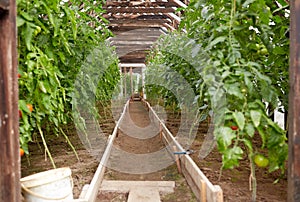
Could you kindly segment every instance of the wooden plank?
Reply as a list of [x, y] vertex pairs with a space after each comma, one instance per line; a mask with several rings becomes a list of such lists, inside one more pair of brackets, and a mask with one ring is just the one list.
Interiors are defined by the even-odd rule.
[[[106, 2], [106, 7], [111, 6], [123, 6], [121, 7], [130, 6], [148, 6], [159, 7], [157, 6], [164, 7], [178, 7], [178, 4], [172, 1], [164, 2], [166, 1], [145, 2], [147, 1], [142, 2], [124, 1], [119, 2], [117, 1], [113, 1], [109, 2], [110, 1]], [[105, 10], [105, 7], [104, 8]]]
[[158, 14], [160, 13], [152, 14], [137, 14], [123, 13], [121, 14], [103, 14], [102, 16], [108, 20], [110, 21], [113, 20], [120, 20], [124, 19], [129, 20], [154, 20], [169, 19], [170, 17], [166, 14]]
[[289, 103], [289, 109], [288, 113], [289, 117], [289, 130], [288, 134], [289, 148], [288, 173], [288, 194], [287, 201], [292, 202], [300, 201], [300, 118], [299, 120], [300, 114], [300, 34], [300, 11], [299, 0], [290, 1], [291, 13], [291, 18], [290, 41], [290, 63], [289, 74], [290, 78]]
[[87, 191], [89, 187], [89, 184], [85, 184], [83, 187], [81, 192], [79, 196], [79, 199], [84, 199]]
[[175, 30], [175, 28], [171, 25], [167, 23], [162, 23], [160, 24], [148, 22], [142, 23], [144, 22], [138, 22], [140, 23], [135, 23], [121, 24], [115, 23], [117, 24], [109, 24], [109, 27], [128, 27], [145, 28], [160, 28], [164, 27], [169, 28], [172, 30]]
[[113, 18], [115, 19], [107, 19], [110, 21], [110, 25], [113, 24], [130, 24], [137, 23], [135, 24], [141, 23], [158, 24], [167, 23], [171, 21], [167, 19], [142, 19], [144, 18], [138, 19], [129, 19], [125, 18], [121, 19], [117, 19]]
[[147, 32], [148, 33], [154, 32], [152, 34], [156, 35], [159, 31], [160, 33], [160, 28], [145, 28], [139, 29], [136, 27], [112, 27], [111, 30], [114, 34], [118, 35], [119, 34], [123, 34], [123, 32], [126, 36], [128, 34], [125, 32], [130, 32], [128, 33], [135, 32], [139, 32], [143, 34], [144, 36]]
[[201, 179], [200, 182], [201, 187], [200, 190], [200, 201], [207, 201], [206, 193], [207, 191], [206, 185], [205, 181]]
[[148, 20], [140, 19], [133, 19], [135, 20], [129, 19], [117, 19], [115, 20], [110, 20], [109, 26], [115, 26], [132, 27], [160, 27], [164, 26], [164, 23], [172, 23], [172, 21], [167, 19], [146, 19]]
[[122, 67], [132, 67], [136, 68], [137, 67], [142, 68], [146, 67], [145, 63], [120, 63], [119, 66]]
[[141, 13], [171, 13], [175, 11], [176, 10], [172, 8], [154, 7], [110, 7], [106, 8], [107, 13], [113, 13], [111, 14], [118, 13], [134, 13], [132, 14]]
[[0, 201], [17, 202], [21, 201], [20, 172], [19, 140], [19, 127], [18, 104], [18, 92], [17, 69], [17, 39], [16, 16], [16, 4], [15, 0], [0, 0]]
[[121, 40], [115, 41], [113, 40], [111, 43], [111, 45], [114, 45], [119, 47], [131, 45], [135, 46], [139, 45], [137, 46], [144, 46], [144, 45], [148, 47], [149, 46], [150, 46], [155, 42], [151, 41], [128, 41], [130, 40], [126, 41], [119, 41]]
[[[201, 184], [205, 183], [206, 185], [206, 195], [207, 201], [218, 202], [222, 202], [223, 200], [223, 196], [222, 189], [219, 187], [212, 184], [203, 173], [196, 164], [191, 158], [190, 156], [186, 155], [185, 155], [181, 157], [181, 162], [182, 168], [187, 172], [184, 172], [185, 176], [185, 177], [189, 178], [189, 175], [192, 180], [190, 180], [191, 188], [194, 187], [193, 189], [196, 190], [200, 190], [195, 192], [198, 193], [199, 201], [201, 197], [201, 187], [202, 189], [203, 185]], [[189, 173], [188, 174], [188, 175], [185, 174]]]
[[[177, 166], [178, 172], [179, 173], [181, 174], [182, 172], [181, 166], [180, 162], [179, 155], [176, 155], [175, 153], [175, 161]], [[177, 147], [175, 146], [173, 146], [173, 151], [174, 153], [178, 152]]]
[[109, 158], [113, 143], [114, 140], [117, 134], [118, 129], [120, 124], [123, 119], [129, 103], [129, 100], [128, 100], [125, 105], [121, 115], [114, 129], [110, 139], [108, 140], [108, 144], [106, 149], [99, 164], [92, 180], [86, 192], [84, 199], [85, 200], [89, 202], [94, 202], [96, 199], [100, 185], [103, 180], [106, 168], [106, 165]]
[[157, 188], [159, 192], [164, 193], [170, 193], [174, 192], [175, 184], [175, 182], [173, 181], [136, 181], [112, 180], [103, 180], [102, 184], [101, 185], [100, 190], [106, 192], [117, 192], [124, 193], [129, 192], [129, 191], [138, 187]]
[[[193, 192], [198, 201], [202, 202], [206, 202], [207, 201], [202, 201], [201, 198], [201, 190], [202, 192], [201, 188], [197, 187], [193, 179], [187, 170], [183, 165], [182, 168], [182, 172], [189, 186]], [[206, 196], [206, 193], [205, 194]]]
[[173, 2], [179, 6], [180, 7], [185, 8], [188, 6], [186, 4], [179, 0], [171, 0], [169, 1]]
[[214, 192], [214, 196], [213, 194], [214, 198], [213, 201], [222, 202], [223, 202], [224, 197], [223, 196], [223, 191], [219, 185], [214, 185], [215, 189]]

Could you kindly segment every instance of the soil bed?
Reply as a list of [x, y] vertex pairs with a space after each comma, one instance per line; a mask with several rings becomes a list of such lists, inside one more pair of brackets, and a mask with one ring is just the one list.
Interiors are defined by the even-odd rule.
[[[249, 190], [249, 163], [246, 158], [241, 161], [240, 167], [230, 170], [224, 170], [221, 177], [220, 181], [218, 180], [220, 172], [221, 162], [221, 157], [215, 148], [203, 161], [198, 158], [198, 153], [207, 130], [207, 124], [200, 125], [196, 138], [191, 148], [196, 152], [190, 155], [212, 183], [220, 185], [224, 193], [224, 201], [235, 202], [246, 201], [250, 201], [251, 197], [251, 193]], [[79, 161], [64, 138], [60, 136], [52, 135], [47, 135], [47, 142], [57, 167], [70, 167], [72, 171], [72, 175], [74, 182], [74, 198], [78, 198], [84, 184], [89, 184], [99, 163], [96, 159], [87, 152], [81, 142], [73, 125], [71, 125], [65, 128], [66, 133], [77, 151], [79, 157]], [[171, 180], [176, 182], [175, 193], [164, 196], [161, 201], [168, 202], [173, 202], [177, 201], [188, 202], [192, 202], [196, 200], [187, 184], [185, 180], [177, 171], [176, 164], [154, 173], [139, 175], [130, 175], [127, 173], [121, 173], [107, 168], [105, 179], [118, 180]], [[287, 195], [287, 181], [286, 176], [276, 184], [272, 184], [280, 175], [276, 173], [269, 174], [266, 169], [257, 169], [256, 175], [258, 183], [257, 201], [268, 201], [273, 202], [286, 201]], [[39, 137], [36, 137], [35, 142], [30, 145], [30, 157], [22, 157], [21, 171], [22, 177], [53, 168], [50, 161], [46, 156]], [[143, 141], [136, 138], [129, 138], [120, 132], [115, 144], [125, 150], [137, 153], [143, 153], [159, 149], [164, 146], [161, 145], [158, 138], [154, 137], [148, 140]], [[149, 122], [148, 118], [143, 111], [139, 102], [134, 102], [135, 108], [130, 108], [137, 113], [132, 113], [131, 117], [134, 122], [141, 127], [146, 126]], [[174, 135], [177, 132], [180, 124], [180, 116], [171, 112], [168, 115], [166, 122], [167, 126]], [[110, 113], [106, 112], [106, 119], [100, 121], [100, 125], [106, 136], [110, 135], [114, 127], [115, 121]], [[105, 194], [100, 194], [98, 197], [99, 201], [126, 201], [127, 195], [115, 193]]]

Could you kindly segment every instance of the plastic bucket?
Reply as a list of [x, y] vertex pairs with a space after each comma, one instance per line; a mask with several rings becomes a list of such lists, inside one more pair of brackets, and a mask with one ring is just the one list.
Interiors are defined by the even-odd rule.
[[23, 194], [26, 202], [37, 202], [64, 201], [64, 202], [73, 200], [73, 183], [71, 175], [71, 169], [67, 167], [65, 168], [60, 168], [42, 172], [25, 177], [20, 179]]

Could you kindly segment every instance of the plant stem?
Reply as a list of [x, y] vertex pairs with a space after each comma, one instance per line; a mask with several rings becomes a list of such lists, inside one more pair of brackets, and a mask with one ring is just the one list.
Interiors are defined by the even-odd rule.
[[72, 149], [78, 161], [79, 161], [79, 157], [77, 153], [75, 148], [71, 142], [68, 137], [60, 127], [61, 134], [62, 133], [69, 145]]
[[38, 129], [42, 139], [44, 147], [45, 147], [45, 150], [49, 157], [52, 164], [53, 168], [56, 168], [56, 166], [53, 159], [51, 154], [49, 150], [46, 142], [42, 131], [40, 125], [41, 124], [37, 124]]
[[251, 179], [249, 179], [251, 183], [249, 183], [253, 186], [250, 186], [250, 188], [252, 191], [252, 197], [251, 201], [254, 202], [256, 201], [257, 187], [257, 185], [255, 173], [255, 165], [253, 161], [253, 154], [249, 154], [250, 166], [251, 171], [250, 178]]

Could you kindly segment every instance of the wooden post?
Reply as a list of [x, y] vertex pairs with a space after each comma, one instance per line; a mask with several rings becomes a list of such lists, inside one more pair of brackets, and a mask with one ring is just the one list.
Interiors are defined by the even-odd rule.
[[300, 201], [300, 34], [300, 0], [294, 0], [290, 1], [291, 13], [290, 42], [290, 64], [289, 73], [290, 77], [289, 106], [289, 147], [288, 180], [288, 194], [287, 201], [292, 202]]
[[19, 138], [18, 93], [17, 68], [17, 55], [16, 42], [17, 38], [16, 25], [16, 4], [15, 0], [0, 0], [0, 201], [18, 202], [21, 201], [20, 174]]
[[162, 140], [162, 126], [160, 122], [159, 124], [159, 128], [160, 140]]
[[200, 199], [201, 202], [206, 202], [207, 201], [206, 192], [206, 184], [204, 180], [200, 179], [200, 187], [201, 185], [200, 193], [200, 197], [201, 201]]
[[[175, 159], [177, 166], [178, 171], [181, 175], [182, 172], [180, 163], [179, 154], [173, 154], [175, 155]], [[177, 147], [175, 146], [173, 146], [173, 151], [176, 152], [177, 152]]]
[[130, 82], [131, 92], [131, 96], [133, 96], [133, 77], [132, 72], [133, 74], [132, 69], [132, 67], [130, 67]]
[[120, 64], [119, 64], [120, 78], [120, 90], [119, 99], [120, 99], [124, 98], [123, 91], [123, 87], [124, 81], [123, 80], [124, 78], [122, 76], [122, 68]]
[[144, 78], [143, 78], [144, 76], [143, 71], [143, 67], [141, 67], [141, 88], [142, 86], [141, 90], [140, 94], [141, 93], [140, 95], [143, 99], [144, 97]]
[[124, 69], [124, 94], [126, 99], [127, 97], [127, 76], [126, 78], [127, 74], [127, 71], [125, 66]]

